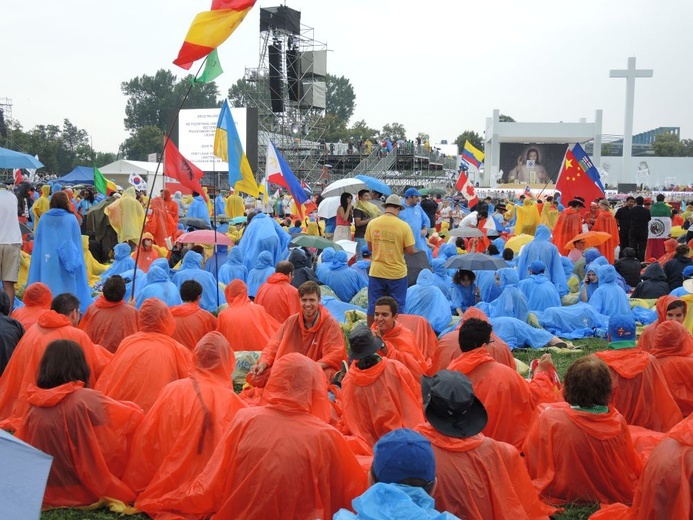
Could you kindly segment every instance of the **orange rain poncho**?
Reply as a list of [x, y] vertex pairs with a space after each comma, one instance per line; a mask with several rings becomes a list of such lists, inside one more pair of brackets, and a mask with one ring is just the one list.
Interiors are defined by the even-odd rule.
[[408, 369], [398, 361], [382, 358], [380, 362], [370, 368], [361, 370], [353, 362], [342, 382], [341, 403], [344, 422], [350, 433], [363, 439], [371, 446], [386, 433], [399, 428], [413, 428], [424, 421], [420, 383], [416, 381]]
[[116, 232], [118, 236], [118, 243], [122, 242], [131, 241], [135, 242], [139, 240], [145, 216], [143, 207], [136, 198], [136, 193], [134, 187], [129, 187], [124, 192], [121, 197], [104, 209], [104, 213], [108, 217], [110, 224]]
[[115, 401], [94, 390], [85, 387], [81, 381], [74, 381], [49, 389], [43, 389], [31, 384], [27, 391], [28, 401], [31, 406], [16, 431], [16, 437], [52, 456], [53, 460], [43, 501], [43, 507], [74, 507], [90, 505], [102, 499], [114, 499], [131, 503], [135, 498], [135, 493], [120, 480], [128, 453], [131, 438], [143, 417], [142, 411], [135, 404]]
[[657, 259], [657, 261], [663, 268], [665, 263], [674, 257], [676, 253], [676, 248], [679, 244], [676, 239], [671, 238], [664, 241], [665, 252], [662, 256]]
[[179, 218], [179, 209], [178, 205], [176, 201], [172, 199], [170, 191], [171, 190], [165, 189], [162, 192], [162, 196], [164, 208], [168, 215], [170, 216], [174, 223], [174, 229], [176, 229], [178, 224]]
[[506, 443], [499, 442], [480, 434], [466, 438], [453, 438], [440, 433], [427, 422], [418, 426], [416, 430], [431, 441], [435, 455], [437, 483], [433, 495], [437, 510], [446, 511], [466, 520], [484, 520], [547, 519], [557, 511], [542, 502], [533, 486], [526, 467], [517, 449]]
[[259, 287], [255, 297], [254, 303], [263, 306], [269, 315], [273, 318], [280, 324], [284, 323], [288, 317], [301, 311], [301, 306], [297, 288], [291, 285], [290, 279], [288, 275], [281, 273], [275, 273], [270, 275], [266, 282]]
[[623, 416], [628, 424], [638, 426], [659, 432], [665, 432], [683, 419], [677, 404], [671, 394], [666, 381], [654, 358], [650, 354], [634, 349], [623, 349], [597, 352], [593, 354], [605, 362], [610, 370], [613, 387], [611, 403]]
[[280, 323], [270, 316], [263, 306], [251, 302], [249, 298], [246, 284], [241, 279], [234, 279], [226, 286], [225, 295], [228, 307], [219, 314], [218, 318], [217, 331], [221, 332], [231, 345], [234, 351], [260, 351], [265, 347], [280, 327]]
[[349, 508], [352, 500], [367, 489], [366, 476], [343, 436], [327, 423], [330, 411], [325, 378], [319, 366], [301, 354], [291, 352], [277, 359], [265, 389], [268, 405], [240, 410], [224, 437], [220, 441], [207, 466], [185, 493], [172, 493], [162, 498], [172, 511], [182, 512], [184, 518], [200, 518], [216, 512], [215, 518], [237, 518], [246, 520], [330, 518], [341, 507]]
[[552, 231], [552, 242], [558, 248], [559, 252], [562, 256], [568, 256], [569, 250], [566, 249], [566, 244], [576, 236], [582, 232], [582, 217], [579, 209], [568, 207], [561, 212]]
[[40, 282], [36, 282], [27, 286], [24, 293], [22, 301], [25, 306], [14, 310], [11, 317], [21, 322], [26, 332], [38, 321], [38, 317], [50, 308], [52, 301], [52, 294], [49, 287], [45, 284]]
[[395, 359], [401, 362], [412, 374], [417, 381], [421, 380], [421, 376], [427, 373], [429, 368], [422, 352], [418, 346], [414, 334], [401, 323], [395, 320], [394, 327], [384, 335], [380, 335], [375, 324], [372, 329], [384, 342], [387, 348], [387, 352], [386, 356], [391, 359]]
[[678, 321], [669, 320], [662, 323], [657, 327], [654, 346], [650, 350], [650, 354], [656, 358], [656, 363], [660, 368], [672, 394], [684, 417], [688, 416], [693, 410], [693, 362], [690, 335]]
[[398, 314], [396, 320], [413, 333], [416, 339], [416, 344], [421, 351], [428, 365], [438, 349], [438, 340], [435, 332], [426, 318], [417, 315], [403, 314]]
[[217, 329], [217, 318], [211, 313], [200, 307], [199, 301], [185, 303], [169, 308], [174, 319], [176, 326], [172, 337], [177, 341], [192, 351], [200, 340], [207, 334]]
[[[681, 300], [681, 298], [669, 295], [665, 295], [658, 299], [655, 307], [658, 315], [657, 321], [647, 326], [643, 331], [637, 343], [637, 347], [642, 350], [647, 351], [651, 350], [655, 344], [655, 339], [656, 331], [659, 325], [667, 321], [666, 316], [668, 306], [675, 301]], [[684, 301], [684, 315], [687, 314], [687, 309], [688, 305]], [[693, 348], [693, 337], [692, 338], [689, 333], [689, 341], [692, 348]]]
[[[153, 242], [149, 250], [146, 250], [143, 243], [140, 243], [135, 251], [131, 254], [131, 258], [135, 259], [137, 263], [137, 268], [147, 273], [152, 263], [159, 258], [165, 257], [167, 253], [166, 249], [159, 247]], [[142, 242], [146, 239], [154, 240], [152, 234], [146, 231], [142, 236]]]
[[229, 344], [219, 332], [211, 332], [203, 337], [194, 350], [196, 368], [189, 377], [168, 384], [163, 390], [136, 433], [130, 457], [123, 480], [140, 494], [135, 506], [154, 518], [167, 507], [162, 498], [169, 493], [183, 492], [205, 467], [217, 444], [227, 430], [238, 411], [246, 406], [234, 392], [231, 375], [235, 367], [235, 356]]
[[85, 331], [94, 343], [101, 345], [112, 353], [115, 353], [118, 346], [122, 340], [138, 331], [138, 312], [136, 308], [127, 304], [123, 301], [113, 303], [106, 300], [103, 296], [99, 296], [93, 304], [89, 306], [78, 327]]
[[643, 465], [633, 446], [625, 419], [612, 406], [607, 413], [593, 413], [572, 408], [570, 404], [562, 402], [548, 405], [540, 405], [536, 410], [522, 451], [535, 487], [543, 497], [551, 503], [560, 504], [568, 502], [589, 503], [598, 501], [604, 503], [621, 502], [630, 503]]
[[150, 211], [145, 228], [145, 232], [149, 232], [153, 236], [153, 240], [155, 244], [161, 247], [166, 247], [166, 243], [165, 239], [172, 237], [176, 229], [176, 222], [167, 211], [162, 197], [156, 197], [150, 203]]
[[30, 385], [35, 384], [41, 359], [49, 343], [59, 339], [68, 339], [76, 342], [82, 347], [87, 364], [91, 372], [89, 385], [93, 386], [112, 357], [110, 353], [98, 345], [94, 345], [85, 332], [73, 327], [68, 317], [51, 310], [43, 312], [34, 327], [26, 331], [12, 355], [0, 379], [0, 428], [15, 429], [19, 420], [27, 412], [26, 390]]
[[115, 399], [132, 401], [141, 406], [145, 413], [151, 408], [163, 388], [170, 382], [186, 377], [192, 367], [192, 352], [171, 337], [175, 327], [175, 323], [169, 310], [161, 300], [151, 298], [144, 301], [139, 312], [139, 324], [140, 332], [126, 338], [122, 341], [115, 355], [97, 382], [96, 389]]
[[614, 250], [619, 244], [619, 232], [618, 225], [616, 220], [610, 211], [599, 209], [595, 223], [592, 228], [592, 231], [605, 232], [610, 234], [611, 238], [601, 245], [597, 246], [599, 251], [607, 260], [610, 264], [614, 264]]

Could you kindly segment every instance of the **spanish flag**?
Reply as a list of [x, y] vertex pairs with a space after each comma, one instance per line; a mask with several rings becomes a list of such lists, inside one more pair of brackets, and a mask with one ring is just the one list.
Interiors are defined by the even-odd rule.
[[187, 70], [191, 67], [193, 62], [208, 55], [229, 37], [241, 23], [257, 0], [213, 0], [210, 11], [198, 13], [193, 20], [177, 57], [173, 63]]
[[259, 189], [241, 142], [227, 100], [224, 100], [217, 124], [214, 143], [214, 155], [228, 163], [229, 183], [230, 187], [255, 197], [259, 196]]

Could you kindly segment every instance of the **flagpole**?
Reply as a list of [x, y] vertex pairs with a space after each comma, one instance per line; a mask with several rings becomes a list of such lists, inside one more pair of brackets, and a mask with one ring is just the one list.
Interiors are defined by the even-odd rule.
[[215, 280], [215, 288], [217, 303], [217, 311], [220, 305], [218, 279], [218, 272], [219, 268], [218, 264], [217, 247], [217, 222], [216, 201], [218, 186], [218, 178], [216, 170], [216, 159], [213, 154], [213, 170], [214, 186], [215, 198], [213, 201], [213, 217], [214, 237], [213, 254], [214, 258]]

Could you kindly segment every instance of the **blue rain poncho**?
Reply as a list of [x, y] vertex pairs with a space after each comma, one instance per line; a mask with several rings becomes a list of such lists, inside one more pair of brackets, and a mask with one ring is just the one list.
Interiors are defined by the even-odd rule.
[[476, 279], [475, 283], [479, 289], [480, 293], [480, 298], [482, 302], [486, 302], [488, 303], [494, 301], [501, 294], [502, 290], [495, 282], [495, 271], [475, 271]]
[[406, 302], [406, 313], [421, 316], [427, 319], [436, 333], [438, 333], [445, 329], [451, 321], [450, 304], [438, 287], [434, 283], [433, 278], [433, 274], [429, 269], [424, 269], [418, 275], [416, 284], [407, 289]]
[[248, 270], [243, 261], [241, 248], [238, 246], [234, 246], [228, 255], [226, 262], [221, 267], [219, 271], [219, 281], [225, 285], [226, 285], [236, 278], [246, 282]]
[[79, 226], [75, 217], [71, 212], [54, 207], [42, 215], [37, 226], [28, 274], [27, 285], [37, 282], [42, 282], [49, 287], [53, 295], [64, 293], [70, 293], [76, 296], [80, 301], [80, 309], [83, 314], [92, 302], [91, 290], [88, 284], [86, 266], [82, 246], [82, 240]]
[[468, 287], [463, 286], [460, 284], [451, 283], [450, 288], [450, 294], [451, 302], [450, 307], [453, 315], [457, 314], [457, 309], [460, 308], [463, 312], [468, 308], [476, 304], [476, 289], [477, 287], [475, 283], [471, 283]]
[[194, 280], [200, 283], [203, 289], [200, 301], [200, 307], [210, 312], [215, 312], [219, 305], [226, 303], [225, 296], [219, 287], [213, 274], [202, 269], [202, 263], [203, 259], [202, 255], [190, 249], [185, 255], [182, 260], [180, 270], [173, 276], [172, 281], [179, 289], [186, 280]]
[[594, 307], [584, 302], [578, 302], [577, 304], [565, 307], [557, 307], [548, 309], [543, 312], [537, 312], [536, 315], [539, 322], [543, 328], [552, 333], [563, 338], [574, 339], [578, 339], [586, 337], [605, 337], [609, 318], [595, 310]]
[[499, 285], [502, 291], [499, 297], [490, 303], [482, 302], [476, 305], [479, 308], [486, 313], [489, 318], [500, 317], [513, 317], [519, 319], [520, 321], [527, 322], [529, 310], [526, 298], [518, 286], [519, 281], [517, 273], [513, 268], [503, 268], [497, 271], [500, 281]]
[[[457, 249], [455, 244], [446, 243], [446, 244], [441, 245], [438, 251], [438, 257], [434, 260], [440, 260], [444, 263], [450, 258], [458, 255]], [[448, 269], [448, 275], [452, 277], [456, 271], [455, 269]]]
[[329, 266], [334, 258], [336, 251], [334, 248], [329, 247], [324, 249], [318, 260], [317, 265], [315, 269], [315, 273], [318, 279], [322, 280], [322, 277], [327, 270], [329, 270]]
[[340, 301], [339, 299], [332, 296], [325, 295], [321, 297], [321, 305], [326, 308], [331, 315], [340, 323], [346, 323], [346, 312], [354, 310], [364, 313], [364, 308], [350, 303]]
[[253, 268], [262, 251], [268, 251], [272, 256], [272, 266], [287, 258], [288, 254], [288, 245], [291, 238], [289, 234], [276, 222], [270, 217], [263, 213], [259, 213], [252, 218], [245, 231], [239, 243], [241, 249], [243, 261], [249, 271]]
[[[126, 292], [124, 297], [124, 301], [128, 302], [133, 298], [132, 291], [132, 281], [135, 274], [134, 269], [130, 269], [119, 274], [126, 282]], [[137, 287], [138, 293], [146, 284], [146, 273], [137, 268], [137, 272], [135, 282]], [[101, 278], [105, 282], [107, 278]]]
[[370, 487], [361, 495], [352, 501], [352, 507], [356, 513], [347, 510], [342, 508], [333, 515], [333, 520], [454, 520], [459, 518], [449, 513], [436, 511], [434, 500], [423, 488], [397, 484], [377, 483]]
[[535, 328], [527, 323], [512, 317], [500, 317], [489, 318], [494, 333], [507, 343], [511, 350], [518, 348], [541, 348], [550, 343], [554, 336], [549, 332], [540, 328]]
[[217, 245], [216, 250], [212, 254], [206, 261], [204, 266], [204, 270], [211, 273], [218, 279], [220, 269], [226, 262], [228, 258], [228, 246], [224, 245]]
[[361, 260], [357, 260], [350, 268], [358, 273], [366, 287], [369, 283], [369, 271], [371, 264], [371, 259], [363, 259]]
[[328, 269], [324, 271], [321, 280], [324, 284], [330, 287], [341, 301], [345, 302], [349, 302], [360, 289], [367, 286], [363, 281], [357, 272], [349, 268], [347, 264], [347, 253], [344, 251], [337, 251], [332, 261], [328, 266]]
[[307, 281], [313, 281], [319, 284], [321, 284], [312, 267], [312, 261], [301, 248], [293, 248], [289, 256], [289, 261], [294, 265], [294, 273], [291, 285], [297, 288]]
[[224, 216], [226, 215], [225, 211], [226, 207], [226, 201], [220, 192], [214, 199], [214, 208], [216, 216]]
[[526, 297], [529, 310], [533, 312], [538, 311], [543, 311], [552, 307], [561, 307], [561, 299], [557, 290], [553, 283], [547, 278], [545, 274], [535, 274], [519, 282], [518, 287]]
[[268, 251], [262, 251], [259, 256], [255, 267], [249, 271], [247, 280], [248, 292], [249, 297], [255, 297], [260, 286], [265, 283], [267, 279], [275, 272], [275, 267], [272, 260], [272, 254]]
[[419, 204], [412, 206], [406, 206], [399, 214], [399, 218], [407, 223], [411, 228], [415, 241], [415, 247], [420, 250], [425, 251], [429, 257], [429, 261], [432, 260], [432, 255], [431, 250], [428, 246], [425, 236], [421, 236], [421, 230], [425, 228], [427, 229], [432, 227], [429, 218]]
[[588, 302], [598, 312], [609, 317], [617, 315], [630, 315], [631, 309], [628, 297], [621, 287], [617, 284], [617, 273], [615, 269], [612, 265], [605, 265], [597, 268], [597, 274], [599, 281], [598, 287], [591, 295]]
[[[616, 271], [616, 283], [627, 295], [630, 291], [630, 288], [625, 280], [621, 274]], [[603, 256], [598, 256], [600, 257], [595, 258], [593, 262], [588, 266], [592, 268], [596, 268], [607, 265], [610, 265], [607, 259]]]
[[578, 276], [574, 272], [574, 264], [569, 258], [565, 257], [561, 257], [561, 260], [568, 285], [571, 292], [575, 292], [575, 289], [579, 290], [580, 280]]
[[[170, 281], [168, 275], [162, 268], [152, 265], [147, 273], [147, 285], [139, 292], [136, 299], [136, 307], [139, 309], [144, 301], [152, 297], [160, 299], [169, 307], [182, 304], [179, 289], [174, 283]], [[136, 280], [136, 284], [140, 283]]]
[[211, 223], [210, 218], [209, 209], [206, 202], [202, 196], [199, 195], [194, 197], [189, 207], [188, 207], [186, 216], [189, 218], [198, 218], [204, 220], [211, 228]]
[[[137, 269], [137, 278], [134, 281], [135, 287], [134, 294], [136, 299], [138, 299], [141, 292], [148, 284], [147, 274], [145, 272], [144, 276], [140, 276], [141, 270]], [[158, 267], [164, 271], [168, 277], [170, 282], [172, 276], [168, 261], [164, 258], [157, 258], [149, 267]], [[132, 283], [126, 285], [126, 292], [130, 292]], [[131, 281], [133, 276], [132, 272], [128, 272]]]
[[134, 269], [135, 265], [135, 261], [131, 256], [131, 249], [129, 245], [125, 243], [119, 243], [113, 247], [114, 255], [114, 261], [111, 265], [102, 275], [102, 280], [106, 280], [108, 277]]
[[445, 260], [437, 258], [430, 263], [434, 274], [434, 283], [443, 293], [449, 301], [451, 298], [451, 292], [452, 278], [444, 266]]
[[529, 267], [532, 262], [536, 260], [542, 261], [546, 266], [546, 276], [554, 285], [558, 291], [560, 296], [567, 294], [569, 291], [564, 271], [561, 260], [561, 256], [556, 246], [550, 242], [551, 235], [551, 231], [546, 225], [539, 225], [533, 240], [525, 245], [517, 261], [517, 267], [519, 278], [524, 279], [529, 277]]

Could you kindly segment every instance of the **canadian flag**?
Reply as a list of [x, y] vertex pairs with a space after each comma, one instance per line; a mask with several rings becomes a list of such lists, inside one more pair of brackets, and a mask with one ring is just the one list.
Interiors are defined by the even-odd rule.
[[464, 197], [468, 202], [469, 209], [472, 209], [478, 204], [479, 200], [474, 188], [474, 187], [469, 180], [467, 175], [465, 171], [460, 171], [460, 175], [457, 181], [456, 185], [456, 189], [461, 192]]

